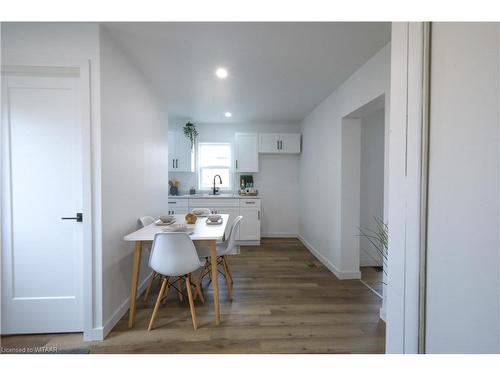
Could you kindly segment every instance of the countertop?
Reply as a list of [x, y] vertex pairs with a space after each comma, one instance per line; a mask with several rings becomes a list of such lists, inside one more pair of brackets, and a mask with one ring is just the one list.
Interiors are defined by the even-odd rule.
[[176, 199], [260, 199], [260, 196], [241, 196], [238, 194], [226, 194], [222, 193], [219, 195], [199, 194], [189, 195], [189, 194], [173, 196], [169, 195], [169, 198]]

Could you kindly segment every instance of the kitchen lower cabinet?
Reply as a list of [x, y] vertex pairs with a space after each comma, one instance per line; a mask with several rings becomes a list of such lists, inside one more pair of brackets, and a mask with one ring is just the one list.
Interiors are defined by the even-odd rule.
[[174, 207], [173, 209], [169, 209], [168, 214], [171, 215], [186, 215], [189, 211], [187, 207]]
[[[177, 214], [184, 215], [193, 210], [202, 208], [207, 209], [213, 214], [228, 214], [229, 217], [225, 232], [226, 240], [229, 236], [231, 227], [236, 217], [242, 215], [243, 219], [240, 224], [240, 228], [236, 234], [236, 240], [244, 244], [255, 245], [260, 243], [261, 229], [261, 200], [258, 198], [232, 198], [228, 199], [222, 198], [186, 198], [169, 197], [168, 204], [168, 214]], [[197, 220], [207, 220], [202, 217]]]
[[184, 214], [184, 215], [188, 213], [189, 211], [188, 204], [188, 200], [184, 199], [174, 198], [169, 198], [168, 201], [168, 213], [169, 215], [173, 215], [177, 214], [179, 215]]
[[240, 213], [240, 209], [237, 207], [214, 207], [214, 213], [219, 214], [227, 214], [229, 215], [229, 219], [226, 227], [225, 234], [225, 238], [228, 239], [230, 233], [231, 227], [235, 219]]
[[240, 207], [239, 212], [242, 217], [243, 215], [243, 220], [241, 221], [239, 233], [239, 241], [260, 241], [261, 221], [260, 208], [248, 207]]

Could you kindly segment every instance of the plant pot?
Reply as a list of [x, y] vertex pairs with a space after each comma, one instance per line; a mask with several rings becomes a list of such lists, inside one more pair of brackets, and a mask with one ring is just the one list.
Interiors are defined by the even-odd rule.
[[175, 196], [179, 195], [179, 192], [178, 187], [170, 187], [169, 194], [173, 196]]

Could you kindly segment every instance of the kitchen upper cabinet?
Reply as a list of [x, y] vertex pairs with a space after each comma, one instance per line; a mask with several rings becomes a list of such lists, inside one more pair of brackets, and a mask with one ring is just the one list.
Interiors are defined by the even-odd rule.
[[279, 134], [269, 133], [261, 133], [259, 137], [259, 153], [274, 153], [295, 154], [299, 154], [301, 151], [301, 134], [295, 133], [283, 133]]
[[235, 133], [235, 170], [237, 173], [246, 172], [258, 172], [259, 168], [258, 151], [259, 153], [259, 138], [257, 133]]
[[261, 134], [263, 133], [259, 134], [259, 152], [262, 153], [271, 153], [278, 152], [279, 150], [279, 146], [280, 134], [275, 134], [269, 133]]
[[168, 149], [169, 159], [169, 171], [174, 172], [194, 172], [194, 148], [191, 147], [191, 143], [189, 139], [185, 137], [183, 133], [179, 132], [168, 132], [168, 143], [169, 151]]

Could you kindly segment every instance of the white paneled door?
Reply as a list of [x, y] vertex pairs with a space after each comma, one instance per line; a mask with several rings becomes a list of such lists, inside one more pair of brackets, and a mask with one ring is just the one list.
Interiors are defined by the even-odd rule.
[[41, 72], [31, 75], [24, 72], [11, 74], [2, 73], [2, 263], [2, 303], [1, 334], [8, 334], [83, 331], [83, 223], [79, 220], [62, 218], [73, 218], [83, 213], [82, 182], [82, 92], [79, 88], [79, 77], [70, 70], [64, 70], [56, 76]]

